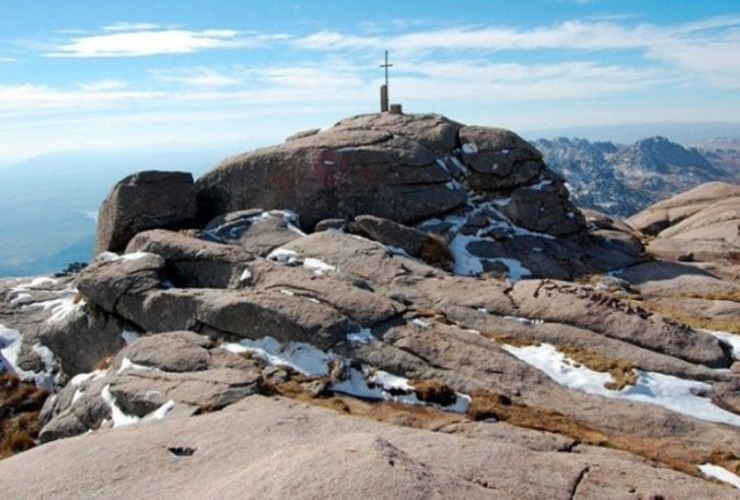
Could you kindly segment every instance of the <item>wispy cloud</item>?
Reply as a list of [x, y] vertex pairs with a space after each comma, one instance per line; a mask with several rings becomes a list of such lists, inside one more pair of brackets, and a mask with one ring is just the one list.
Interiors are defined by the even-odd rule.
[[[422, 59], [428, 55], [438, 58], [465, 51], [493, 52], [562, 51], [585, 54], [603, 51], [633, 50], [643, 58], [636, 57], [635, 62], [662, 63], [665, 71], [682, 70], [708, 83], [728, 87], [740, 88], [740, 16], [724, 16], [673, 26], [659, 26], [651, 24], [631, 24], [614, 20], [581, 20], [564, 22], [555, 26], [524, 29], [489, 27], [454, 27], [441, 30], [422, 30], [387, 36], [380, 35], [364, 36], [324, 30], [293, 40], [294, 47], [304, 50], [328, 52], [378, 50], [389, 49], [403, 57]], [[574, 58], [560, 54], [560, 59]]]
[[217, 49], [256, 46], [264, 42], [254, 37], [241, 37], [239, 31], [226, 29], [214, 29], [199, 31], [179, 29], [156, 29], [157, 25], [134, 25], [135, 29], [123, 30], [124, 25], [113, 25], [103, 34], [75, 37], [47, 52], [45, 56], [49, 57], [74, 58], [131, 57], [151, 56], [162, 54], [183, 54], [212, 49]]
[[162, 26], [158, 24], [143, 22], [139, 23], [123, 22], [118, 22], [109, 25], [103, 26], [101, 30], [108, 32], [122, 32], [143, 31], [156, 30], [162, 28]]
[[239, 75], [233, 74], [229, 74], [205, 67], [188, 67], [169, 70], [159, 70], [151, 72], [154, 78], [163, 82], [172, 83], [194, 87], [209, 87], [213, 88], [226, 87], [231, 87], [243, 84], [244, 80]]

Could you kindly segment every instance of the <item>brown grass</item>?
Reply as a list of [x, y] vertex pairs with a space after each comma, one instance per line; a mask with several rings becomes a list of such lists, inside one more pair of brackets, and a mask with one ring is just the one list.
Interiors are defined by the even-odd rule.
[[740, 475], [740, 456], [739, 456], [732, 452], [720, 450], [713, 450], [710, 455], [708, 462], [722, 467], [736, 474]]
[[105, 370], [109, 369], [112, 365], [114, 360], [115, 360], [115, 356], [108, 356], [98, 361], [96, 365], [95, 366], [95, 370]]
[[481, 335], [491, 340], [516, 347], [538, 346], [542, 343], [532, 338], [521, 336], [513, 336], [499, 332], [483, 331]]
[[416, 406], [393, 402], [371, 402], [349, 397], [341, 396], [340, 398], [346, 403], [350, 415], [369, 419], [380, 422], [401, 426], [436, 431], [448, 425], [459, 423], [465, 420], [465, 416], [455, 413], [445, 412], [430, 406]]
[[470, 418], [477, 421], [494, 418], [514, 426], [564, 435], [584, 444], [610, 448], [626, 451], [671, 468], [695, 476], [701, 476], [696, 466], [707, 458], [701, 452], [687, 448], [681, 443], [675, 440], [642, 438], [633, 436], [614, 436], [575, 420], [554, 410], [528, 406], [516, 403], [506, 396], [481, 390], [471, 393], [472, 401], [467, 413]]
[[698, 293], [682, 293], [677, 296], [683, 298], [724, 301], [728, 301], [740, 303], [740, 290], [722, 290], [720, 291], [710, 292], [702, 294]]
[[447, 243], [442, 236], [432, 233], [425, 239], [420, 248], [418, 256], [423, 260], [431, 265], [437, 266], [446, 269], [450, 268], [454, 258], [449, 248]]
[[39, 413], [49, 393], [38, 388], [33, 384], [21, 381], [17, 376], [4, 372], [0, 377], [0, 458], [4, 458], [33, 447], [40, 430]]
[[572, 345], [557, 346], [557, 349], [575, 362], [583, 365], [592, 370], [600, 372], [608, 372], [613, 380], [604, 384], [607, 389], [614, 390], [620, 390], [637, 382], [636, 365], [628, 361], [611, 359], [598, 353]]
[[409, 382], [414, 388], [416, 397], [421, 401], [438, 404], [441, 406], [448, 406], [454, 404], [457, 399], [455, 391], [447, 385], [441, 382], [434, 380], [413, 380]]
[[694, 328], [714, 330], [740, 334], [740, 320], [736, 319], [731, 319], [711, 318], [703, 316], [697, 316], [689, 315], [677, 310], [653, 302], [643, 301], [641, 304], [643, 308], [659, 314]]

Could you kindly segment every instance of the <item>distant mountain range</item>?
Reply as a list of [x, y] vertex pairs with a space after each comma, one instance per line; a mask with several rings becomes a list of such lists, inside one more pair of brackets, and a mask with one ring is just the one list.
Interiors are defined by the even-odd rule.
[[537, 140], [532, 143], [543, 153], [545, 161], [549, 166], [564, 176], [576, 204], [582, 207], [591, 208], [617, 217], [628, 217], [661, 200], [692, 188], [703, 183], [716, 180], [735, 183], [740, 181], [740, 141], [727, 139], [709, 141], [693, 147], [686, 147], [659, 136], [640, 140], [630, 145], [622, 145], [607, 141], [590, 141], [583, 139], [562, 138]]

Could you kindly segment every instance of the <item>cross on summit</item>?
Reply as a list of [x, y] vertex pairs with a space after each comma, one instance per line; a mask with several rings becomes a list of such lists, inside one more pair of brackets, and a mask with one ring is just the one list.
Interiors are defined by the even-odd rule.
[[385, 54], [385, 63], [381, 65], [380, 66], [380, 67], [385, 69], [385, 82], [386, 88], [388, 85], [388, 68], [392, 67], [393, 65], [394, 64], [389, 64], [388, 59], [388, 52], [386, 49]]
[[381, 68], [384, 68], [385, 72], [385, 83], [381, 86], [380, 93], [380, 107], [381, 112], [387, 112], [389, 109], [388, 86], [389, 88], [388, 79], [388, 69], [394, 65], [388, 63], [388, 52], [386, 49], [385, 54], [385, 63], [380, 65]]

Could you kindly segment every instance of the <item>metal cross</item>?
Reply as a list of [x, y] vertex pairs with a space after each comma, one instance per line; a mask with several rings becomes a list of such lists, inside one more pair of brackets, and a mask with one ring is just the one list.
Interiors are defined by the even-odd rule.
[[388, 52], [386, 49], [385, 54], [385, 64], [380, 65], [380, 67], [385, 69], [385, 85], [388, 86], [388, 68], [393, 66], [393, 64], [389, 64], [388, 61]]

